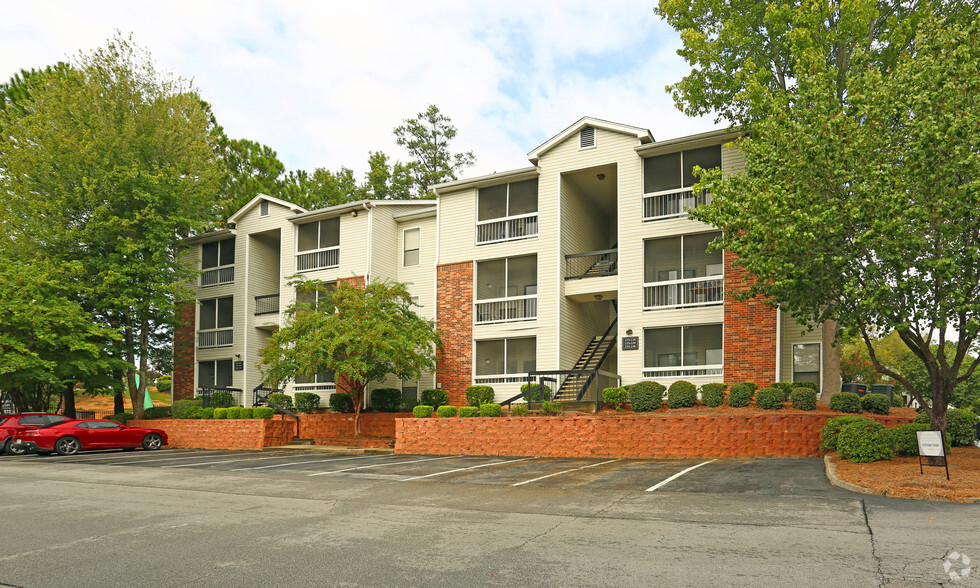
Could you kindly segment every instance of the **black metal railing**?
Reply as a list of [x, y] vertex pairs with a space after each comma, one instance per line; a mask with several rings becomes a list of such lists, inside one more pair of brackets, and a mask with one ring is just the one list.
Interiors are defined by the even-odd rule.
[[258, 406], [265, 404], [274, 409], [282, 414], [288, 415], [296, 421], [296, 435], [298, 438], [300, 432], [299, 417], [288, 409], [270, 400], [269, 395], [282, 392], [277, 388], [270, 388], [264, 381], [257, 386], [252, 390], [253, 398], [253, 406]]
[[278, 294], [255, 296], [255, 308], [254, 315], [273, 314], [279, 312], [280, 304], [280, 295]]
[[238, 388], [224, 387], [202, 387], [197, 390], [196, 396], [203, 398], [202, 406], [205, 408], [211, 407], [213, 395], [217, 392], [225, 392], [231, 394], [233, 401], [232, 405], [237, 406], [243, 405], [244, 399], [243, 390]]
[[565, 275], [566, 280], [578, 279], [616, 275], [618, 270], [617, 264], [618, 260], [618, 248], [609, 249], [565, 255], [566, 268]]

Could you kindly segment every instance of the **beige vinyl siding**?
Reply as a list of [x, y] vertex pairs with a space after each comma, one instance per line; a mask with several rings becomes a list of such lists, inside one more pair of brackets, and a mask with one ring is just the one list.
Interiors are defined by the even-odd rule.
[[[436, 234], [437, 220], [434, 215], [426, 218], [398, 222], [396, 226], [396, 246], [392, 254], [396, 261], [397, 271], [396, 279], [400, 282], [409, 283], [409, 289], [413, 296], [419, 296], [422, 308], [416, 310], [420, 316], [431, 319], [435, 319], [435, 295], [434, 282], [436, 251]], [[403, 232], [408, 229], [418, 228], [420, 232], [420, 262], [418, 266], [402, 267], [403, 253]]]
[[[787, 312], [780, 312], [780, 318], [781, 322], [780, 365], [779, 381], [792, 381], [793, 375], [793, 345], [807, 343], [821, 343], [821, 332], [818, 327], [809, 332], [806, 326], [798, 324]], [[821, 358], [825, 350], [821, 349]]]
[[741, 150], [737, 147], [735, 143], [727, 143], [722, 146], [721, 154], [722, 160], [722, 169], [726, 175], [740, 173], [744, 171], [744, 155]]
[[371, 280], [387, 279], [391, 280], [396, 278], [400, 261], [397, 257], [401, 248], [399, 243], [400, 233], [392, 217], [393, 213], [401, 211], [401, 207], [385, 207], [373, 207], [370, 212], [372, 216], [370, 231], [371, 246], [370, 275]]

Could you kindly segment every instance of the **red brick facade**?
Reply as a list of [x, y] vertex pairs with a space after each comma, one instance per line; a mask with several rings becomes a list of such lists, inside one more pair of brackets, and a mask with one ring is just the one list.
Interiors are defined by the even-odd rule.
[[746, 271], [740, 267], [731, 265], [737, 257], [726, 250], [724, 256], [725, 269], [724, 286], [726, 297], [724, 305], [724, 381], [731, 383], [752, 381], [763, 387], [777, 381], [776, 368], [777, 341], [776, 336], [776, 310], [766, 306], [756, 299], [743, 301], [735, 300], [726, 295], [731, 292], [743, 291], [749, 286], [741, 279], [746, 275]]
[[[819, 446], [821, 426], [834, 414], [776, 414], [770, 415], [668, 416], [592, 416], [399, 419], [396, 423], [395, 453], [443, 455], [488, 455], [562, 457], [680, 458], [721, 457], [815, 457], [823, 453]], [[909, 417], [867, 415], [889, 427], [911, 421]]]
[[437, 352], [436, 381], [449, 393], [449, 403], [455, 405], [466, 405], [465, 390], [472, 382], [473, 268], [473, 261], [439, 265], [437, 269], [437, 300], [436, 304], [437, 326], [441, 333], [443, 348]]
[[173, 400], [194, 398], [195, 346], [196, 303], [192, 300], [179, 304], [177, 314], [177, 321], [174, 332], [174, 369], [172, 383]]

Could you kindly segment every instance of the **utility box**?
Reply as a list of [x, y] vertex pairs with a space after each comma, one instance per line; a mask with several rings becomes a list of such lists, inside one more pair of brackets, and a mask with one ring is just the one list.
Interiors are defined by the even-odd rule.
[[883, 394], [892, 399], [894, 391], [894, 385], [882, 384], [875, 384], [871, 386], [871, 393], [876, 394]]
[[865, 384], [855, 383], [844, 383], [842, 385], [841, 392], [849, 392], [858, 394], [860, 396], [864, 396], [867, 392], [867, 387]]

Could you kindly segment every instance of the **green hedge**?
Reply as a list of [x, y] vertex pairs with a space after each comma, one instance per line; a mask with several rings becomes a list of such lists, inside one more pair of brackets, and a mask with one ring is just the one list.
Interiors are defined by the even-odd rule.
[[551, 389], [549, 386], [542, 384], [523, 384], [520, 389], [524, 399], [527, 402], [538, 402], [542, 401], [544, 397], [550, 398], [551, 393]]
[[215, 408], [213, 414], [213, 419], [224, 419], [229, 418], [227, 414], [229, 410], [228, 408]]
[[242, 408], [240, 407], [227, 407], [226, 419], [238, 419], [242, 418], [241, 414]]
[[235, 404], [235, 399], [232, 393], [226, 391], [218, 390], [212, 393], [208, 401], [208, 407], [213, 409], [221, 407], [226, 408]]
[[479, 408], [479, 412], [480, 416], [485, 417], [500, 417], [502, 413], [502, 408], [500, 404], [492, 403], [482, 404]]
[[254, 408], [241, 408], [239, 419], [250, 419], [255, 418], [254, 412]]
[[837, 443], [839, 433], [842, 427], [848, 424], [856, 422], [872, 420], [867, 417], [857, 416], [850, 416], [836, 417], [827, 420], [821, 430], [821, 447], [831, 451], [837, 451]]
[[840, 429], [837, 440], [837, 449], [841, 458], [850, 460], [855, 463], [871, 462], [891, 459], [894, 455], [894, 441], [890, 432], [885, 426], [871, 419], [846, 424]]
[[890, 398], [883, 394], [868, 394], [860, 398], [862, 411], [877, 414], [885, 415], [889, 413], [891, 406]]
[[510, 416], [526, 416], [528, 413], [528, 404], [516, 404], [511, 406], [509, 412]]
[[495, 395], [494, 390], [491, 386], [479, 385], [475, 385], [467, 388], [465, 392], [465, 397], [469, 405], [469, 406], [478, 407], [482, 404], [488, 403], [492, 403]]
[[[895, 450], [898, 455], [907, 456], [918, 456], [918, 444], [916, 431], [930, 430], [930, 425], [927, 423], [905, 423], [894, 426], [890, 429], [895, 446]], [[947, 455], [951, 447], [950, 435], [944, 436]]]
[[765, 387], [757, 392], [755, 398], [755, 402], [758, 407], [765, 409], [778, 409], [782, 408], [785, 402], [785, 397], [784, 393], [781, 389], [774, 387]]
[[894, 408], [900, 408], [904, 407], [904, 399], [900, 393], [894, 392], [891, 399], [891, 406]]
[[815, 410], [817, 401], [817, 392], [809, 387], [797, 387], [792, 390], [790, 394], [790, 401], [793, 408], [800, 410]]
[[794, 382], [774, 382], [771, 387], [777, 389], [782, 393], [783, 397], [783, 402], [787, 401], [790, 393], [794, 386]]
[[658, 382], [648, 381], [641, 381], [627, 387], [629, 399], [633, 412], [645, 412], [659, 409], [662, 405], [666, 387]]
[[834, 411], [849, 413], [861, 413], [861, 399], [859, 395], [855, 393], [846, 392], [842, 392], [833, 395], [830, 400], [829, 404], [829, 408]]
[[757, 383], [751, 382], [744, 382], [745, 386], [747, 386], [750, 390], [750, 392], [753, 396], [758, 389], [759, 389], [759, 385]]
[[307, 392], [298, 392], [294, 394], [296, 409], [302, 413], [313, 414], [319, 407], [321, 398], [318, 394]]
[[456, 417], [458, 413], [457, 407], [452, 405], [444, 405], [437, 407], [437, 417], [444, 418]]
[[732, 385], [728, 395], [728, 404], [732, 407], [746, 407], [750, 404], [754, 389], [747, 383], [737, 383]]
[[434, 409], [432, 406], [424, 405], [419, 405], [414, 407], [412, 411], [414, 418], [428, 418], [432, 416]]
[[196, 406], [191, 406], [184, 411], [182, 419], [200, 419], [204, 407]]
[[559, 402], [551, 401], [544, 401], [540, 410], [539, 409], [539, 414], [545, 416], [555, 416], [561, 414], [562, 410], [561, 404]]
[[202, 419], [209, 419], [207, 420], [213, 419], [213, 413], [215, 409], [210, 407], [205, 408], [201, 408], [199, 412], [199, 418]]
[[442, 389], [424, 389], [421, 394], [421, 404], [436, 407], [448, 404], [449, 400], [448, 393]]
[[153, 419], [165, 418], [171, 416], [171, 406], [153, 406], [155, 407], [148, 408], [144, 410], [143, 418], [152, 420]]
[[328, 398], [328, 405], [332, 411], [340, 413], [353, 413], [354, 411], [353, 401], [349, 394], [345, 393], [332, 393]]
[[793, 383], [794, 388], [804, 387], [812, 389], [815, 392], [819, 392], [818, 384], [814, 382], [804, 381], [794, 382]]
[[667, 391], [667, 399], [668, 407], [673, 408], [681, 408], [694, 406], [697, 400], [697, 387], [687, 381], [679, 380], [671, 384]]
[[203, 401], [202, 397], [191, 399], [182, 399], [175, 401], [171, 408], [171, 416], [178, 419], [187, 418], [185, 415], [188, 410], [193, 407], [201, 408]]
[[126, 424], [129, 420], [133, 420], [135, 418], [133, 413], [118, 413], [106, 418], [106, 420], [110, 420], [122, 424]]
[[725, 400], [725, 390], [728, 388], [727, 384], [721, 383], [710, 383], [708, 384], [704, 384], [701, 388], [701, 400], [704, 405], [710, 407], [716, 407], [722, 405]]
[[270, 407], [255, 407], [253, 410], [253, 418], [258, 419], [272, 419], [275, 413], [274, 409]]
[[397, 412], [402, 402], [402, 391], [396, 388], [379, 388], [371, 391], [370, 396], [371, 407], [376, 411], [385, 412]]
[[479, 416], [480, 407], [468, 406], [460, 407], [458, 412], [460, 418], [470, 418]]
[[420, 401], [413, 399], [403, 399], [399, 405], [398, 410], [400, 412], [411, 412], [416, 406], [420, 405]]
[[161, 393], [170, 391], [172, 386], [172, 380], [170, 376], [161, 376], [157, 381], [156, 385], [157, 391]]
[[624, 405], [628, 399], [628, 393], [626, 389], [622, 387], [610, 387], [603, 389], [602, 393], [603, 401], [610, 405], [618, 411], [622, 411]]
[[[946, 435], [953, 446], [968, 446], [973, 444], [976, 439], [976, 424], [978, 420], [977, 415], [968, 409], [962, 409], [955, 408], [947, 410], [947, 420]], [[929, 413], [922, 412], [914, 419], [913, 423], [931, 425]]]
[[293, 404], [292, 399], [289, 395], [280, 393], [273, 393], [268, 395], [268, 401], [277, 405], [287, 410], [291, 410], [293, 408]]

